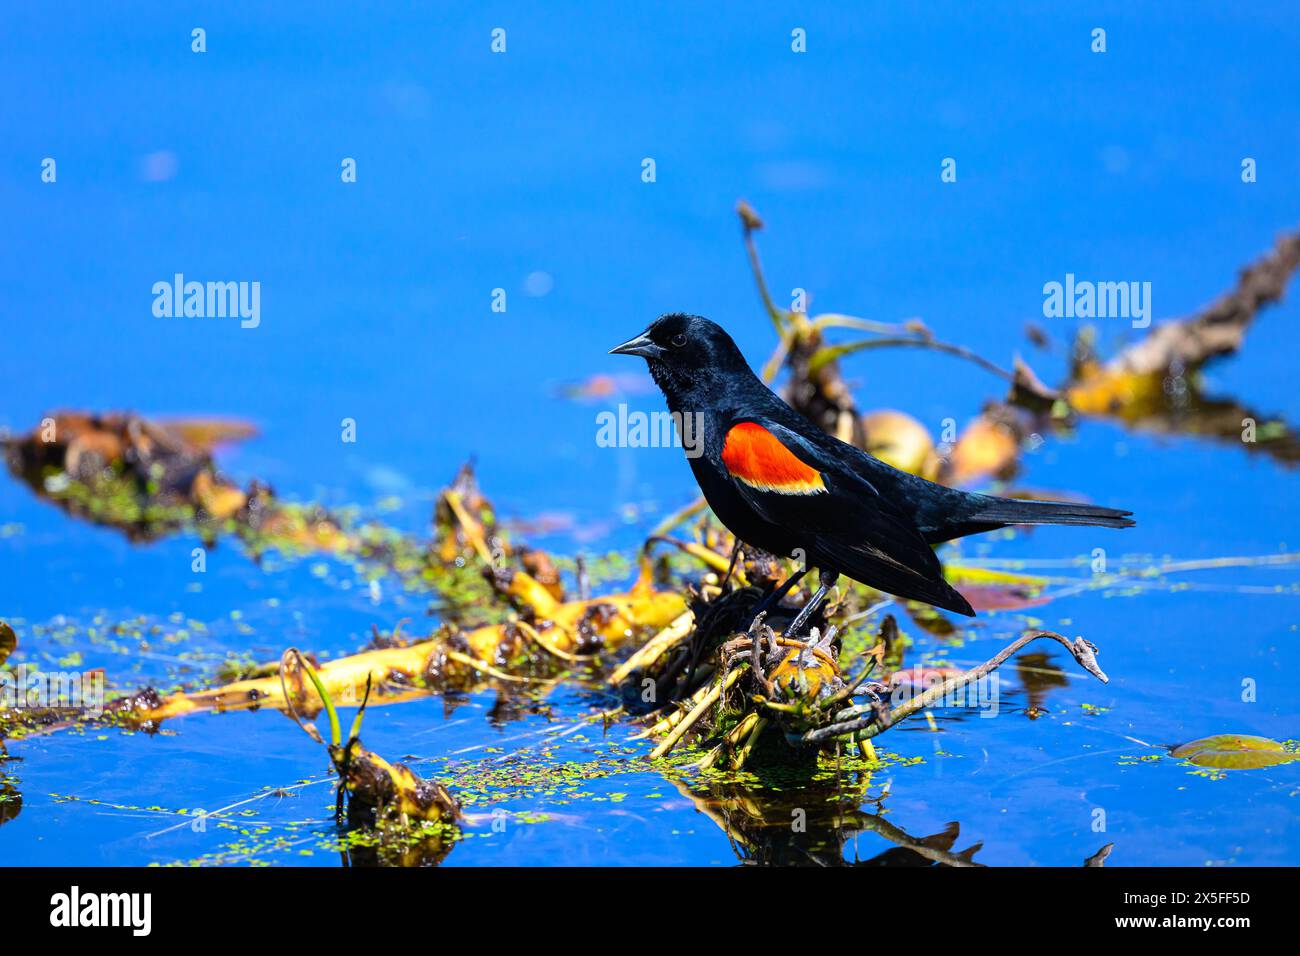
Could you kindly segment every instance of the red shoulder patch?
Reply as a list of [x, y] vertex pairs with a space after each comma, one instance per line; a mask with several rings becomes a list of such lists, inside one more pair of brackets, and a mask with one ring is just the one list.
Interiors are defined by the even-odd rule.
[[722, 454], [723, 464], [732, 476], [757, 489], [785, 494], [813, 494], [826, 491], [821, 474], [798, 458], [769, 431], [756, 423], [742, 422], [732, 427], [725, 438]]

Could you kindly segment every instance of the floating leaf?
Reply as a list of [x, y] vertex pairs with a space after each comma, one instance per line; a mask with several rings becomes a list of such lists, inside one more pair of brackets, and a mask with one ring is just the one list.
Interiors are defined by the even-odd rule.
[[1010, 571], [1003, 571], [953, 563], [946, 566], [945, 574], [949, 582], [956, 587], [976, 611], [1015, 610], [1044, 605], [1052, 599], [1042, 592], [1049, 582], [1047, 578]]
[[1281, 743], [1265, 737], [1235, 734], [1220, 734], [1185, 743], [1173, 749], [1172, 756], [1188, 760], [1195, 765], [1223, 769], [1252, 769], [1279, 765], [1300, 759], [1300, 754], [1287, 750]]
[[997, 585], [966, 585], [958, 589], [975, 611], [1016, 610], [1041, 606], [1049, 602], [1052, 598], [1036, 590], [1017, 586]]
[[945, 567], [945, 575], [948, 581], [955, 585], [1000, 585], [1033, 589], [1045, 587], [1050, 581], [1046, 577], [1011, 571], [1005, 571], [954, 562], [950, 562]]

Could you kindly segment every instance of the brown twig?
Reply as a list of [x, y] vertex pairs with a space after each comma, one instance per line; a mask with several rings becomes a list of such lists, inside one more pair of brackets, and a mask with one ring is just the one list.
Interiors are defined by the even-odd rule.
[[1096, 647], [1081, 637], [1072, 642], [1054, 631], [1030, 630], [989, 660], [975, 668], [928, 689], [923, 693], [886, 712], [878, 705], [848, 707], [837, 715], [834, 723], [809, 731], [794, 740], [800, 743], [815, 744], [839, 737], [855, 741], [872, 738], [920, 711], [931, 706], [958, 690], [982, 678], [999, 667], [1030, 642], [1043, 638], [1055, 640], [1067, 648], [1078, 663], [1104, 683], [1109, 679], [1096, 663]]
[[921, 336], [913, 337], [891, 337], [862, 340], [842, 345], [824, 347], [819, 353], [815, 354], [810, 362], [810, 370], [815, 372], [827, 361], [833, 358], [837, 359], [856, 352], [879, 348], [904, 347], [914, 347], [932, 350], [964, 359], [1010, 382], [1015, 382], [1016, 378], [1014, 374], [966, 347]]
[[762, 220], [747, 202], [740, 200], [737, 205], [737, 212], [742, 222], [744, 241], [760, 296], [779, 336], [784, 337], [786, 330], [786, 323], [791, 314], [777, 307], [771, 297], [763, 273], [753, 233], [763, 227]]

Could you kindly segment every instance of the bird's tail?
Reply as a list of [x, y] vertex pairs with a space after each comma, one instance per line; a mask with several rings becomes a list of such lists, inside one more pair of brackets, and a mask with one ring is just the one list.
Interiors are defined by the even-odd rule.
[[991, 496], [980, 496], [983, 500], [967, 520], [1005, 525], [1077, 525], [1122, 528], [1134, 526], [1135, 522], [1130, 516], [1133, 512], [1093, 505], [1065, 502], [1010, 499]]

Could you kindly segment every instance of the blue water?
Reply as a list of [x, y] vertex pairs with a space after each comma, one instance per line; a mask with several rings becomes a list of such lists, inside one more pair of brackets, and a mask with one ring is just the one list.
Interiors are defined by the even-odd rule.
[[[1060, 381], [1073, 321], [1042, 318], [1042, 285], [1065, 277], [1151, 282], [1157, 321], [1204, 306], [1300, 218], [1299, 18], [1290, 10], [1105, 3], [1090, 13], [945, 4], [772, 11], [739, 4], [481, 5], [396, 12], [325, 2], [298, 11], [239, 4], [13, 7], [0, 34], [0, 358], [0, 426], [24, 432], [55, 408], [231, 416], [256, 422], [260, 436], [219, 455], [231, 476], [269, 480], [284, 497], [372, 508], [394, 494], [404, 506], [384, 520], [422, 534], [434, 492], [473, 454], [486, 489], [507, 516], [561, 515], [573, 530], [537, 540], [564, 553], [632, 546], [655, 519], [695, 494], [679, 451], [597, 448], [595, 414], [619, 402], [658, 410], [653, 392], [577, 403], [560, 388], [598, 373], [640, 374], [633, 361], [604, 355], [663, 310], [694, 310], [724, 323], [756, 364], [774, 344], [745, 260], [733, 207], [744, 196], [768, 223], [760, 241], [774, 295], [809, 289], [812, 308], [894, 322], [917, 315], [939, 334], [1006, 363], [1020, 350], [1046, 382]], [[1070, 683], [1047, 693], [1048, 714], [910, 724], [881, 747], [924, 762], [891, 773], [888, 819], [917, 836], [956, 820], [983, 863], [1073, 864], [1113, 841], [1112, 863], [1300, 863], [1295, 765], [1207, 779], [1172, 761], [1121, 762], [1211, 732], [1297, 737], [1300, 599], [1290, 567], [1189, 572], [1176, 580], [1213, 586], [1116, 596], [1085, 590], [1028, 613], [1098, 644], [1112, 684], [1101, 687], [1056, 653]], [[377, 605], [340, 565], [321, 579], [305, 563], [261, 571], [232, 546], [216, 549], [197, 591], [185, 536], [144, 545], [72, 520], [8, 478], [0, 482], [0, 543], [0, 615], [14, 624], [26, 659], [51, 661], [75, 651], [127, 688], [166, 678], [176, 663], [105, 645], [102, 626], [140, 615], [173, 631], [191, 618], [208, 629], [186, 644], [190, 679], [202, 684], [228, 650], [272, 660], [287, 643], [340, 655], [425, 605], [388, 589]], [[11, 863], [149, 863], [202, 858], [231, 842], [228, 831], [170, 831], [175, 815], [135, 808], [221, 807], [325, 772], [324, 755], [286, 719], [263, 713], [175, 720], [163, 735], [57, 735], [9, 745], [23, 812], [0, 828], [0, 858]], [[1172, 556], [1181, 559], [1278, 554], [1299, 545], [1292, 471], [1230, 445], [1142, 436], [1096, 421], [1030, 455], [1022, 482], [1133, 509], [1140, 524], [1124, 534], [1059, 528], [966, 549], [993, 557]], [[500, 806], [553, 818], [462, 841], [446, 863], [732, 863], [727, 836], [656, 773], [594, 780], [581, 800], [522, 794]], [[863, 408], [902, 408], [936, 432], [945, 418], [967, 421], [1002, 386], [976, 367], [915, 351], [880, 351], [844, 363]], [[367, 744], [440, 773], [456, 751], [546, 727], [540, 717], [493, 729], [489, 693], [446, 716], [439, 700], [376, 709], [367, 719]], [[1294, 297], [1262, 314], [1240, 355], [1211, 369], [1209, 390], [1300, 422], [1293, 376], [1300, 316]], [[233, 319], [155, 318], [151, 286], [179, 272], [191, 279], [261, 283], [261, 325], [245, 330]], [[1024, 615], [987, 614], [959, 650], [923, 643], [920, 650], [966, 664], [991, 656]], [[330, 828], [328, 783], [257, 809], [257, 819]], [[1025, 322], [1043, 324], [1057, 345], [1045, 354], [1024, 341]], [[1112, 319], [1100, 325], [1107, 352], [1138, 333]], [[267, 853], [273, 863], [338, 863], [336, 854]], [[890, 844], [866, 834], [844, 851], [867, 859]], [[600, 750], [595, 739], [555, 745], [565, 758]], [[957, 159], [958, 182], [940, 183], [944, 158]], [[1096, 26], [1107, 29], [1107, 53], [1089, 52]], [[793, 28], [807, 30], [807, 54], [790, 51]], [[356, 159], [357, 183], [339, 181], [343, 158]], [[489, 51], [494, 27], [506, 29], [507, 53]], [[1241, 182], [1242, 158], [1256, 159], [1258, 182]], [[206, 29], [207, 53], [190, 52], [193, 28]], [[357, 421], [357, 442], [340, 441], [342, 419]], [[41, 182], [43, 158], [56, 160], [57, 182]], [[641, 181], [644, 158], [655, 159], [657, 182]]]

